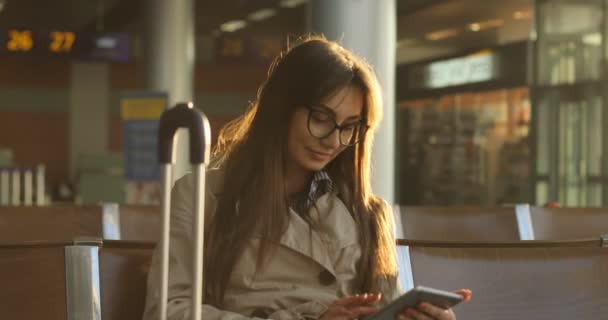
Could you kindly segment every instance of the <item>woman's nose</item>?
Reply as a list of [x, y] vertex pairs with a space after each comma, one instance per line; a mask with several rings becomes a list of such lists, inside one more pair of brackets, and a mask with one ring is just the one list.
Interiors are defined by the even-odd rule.
[[339, 147], [340, 147], [340, 137], [339, 130], [334, 130], [332, 133], [321, 141], [323, 146], [327, 148], [335, 149]]

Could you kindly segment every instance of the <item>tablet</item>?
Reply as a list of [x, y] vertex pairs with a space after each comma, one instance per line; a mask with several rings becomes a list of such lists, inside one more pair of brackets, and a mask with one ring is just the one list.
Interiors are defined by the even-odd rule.
[[377, 312], [364, 318], [364, 320], [396, 320], [398, 313], [409, 307], [416, 308], [421, 302], [426, 302], [445, 309], [451, 308], [463, 300], [462, 296], [458, 294], [450, 292], [422, 286], [418, 286], [402, 295]]

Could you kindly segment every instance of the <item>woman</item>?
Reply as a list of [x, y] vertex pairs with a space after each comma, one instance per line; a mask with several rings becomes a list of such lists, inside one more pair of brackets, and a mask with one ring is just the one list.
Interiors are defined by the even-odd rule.
[[[370, 67], [339, 45], [320, 37], [307, 37], [278, 57], [271, 67], [255, 101], [244, 115], [227, 125], [221, 133], [215, 152], [215, 163], [207, 175], [204, 296], [203, 317], [208, 320], [260, 318], [283, 319], [355, 319], [375, 312], [377, 308], [398, 296], [391, 208], [371, 192], [369, 174], [372, 137], [381, 115], [381, 98], [379, 85]], [[168, 316], [171, 320], [189, 318], [191, 259], [191, 238], [193, 176], [186, 176], [178, 181], [173, 189]], [[145, 319], [157, 319], [158, 313], [159, 256], [155, 254], [149, 276]], [[455, 319], [452, 311], [426, 305], [417, 309], [403, 310], [402, 319]]]

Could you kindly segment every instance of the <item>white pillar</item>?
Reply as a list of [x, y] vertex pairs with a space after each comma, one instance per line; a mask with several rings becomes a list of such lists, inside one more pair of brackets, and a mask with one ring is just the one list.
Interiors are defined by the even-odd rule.
[[395, 151], [395, 88], [396, 20], [397, 16], [395, 0], [310, 0], [309, 5], [308, 19], [309, 31], [323, 34], [329, 39], [338, 41], [346, 48], [365, 58], [372, 65], [383, 88], [384, 116], [376, 135], [373, 148], [372, 163], [372, 185], [374, 192], [390, 203], [394, 203], [395, 195], [395, 171], [394, 167]]
[[107, 63], [87, 63], [75, 62], [71, 64], [70, 105], [69, 109], [70, 147], [70, 164], [71, 174], [74, 178], [78, 166], [77, 161], [79, 154], [88, 153], [103, 153], [107, 152], [109, 124], [108, 123], [109, 113], [108, 109], [109, 101], [109, 67]]
[[[195, 65], [195, 53], [194, 4], [193, 0], [151, 0], [146, 2], [147, 13], [145, 47], [143, 54], [147, 61], [146, 85], [148, 90], [167, 92], [169, 106], [172, 107], [178, 102], [192, 101], [194, 97], [193, 90], [193, 84]], [[180, 130], [178, 134], [176, 155], [177, 161], [174, 173], [174, 181], [190, 170], [189, 164], [188, 139], [185, 130]]]

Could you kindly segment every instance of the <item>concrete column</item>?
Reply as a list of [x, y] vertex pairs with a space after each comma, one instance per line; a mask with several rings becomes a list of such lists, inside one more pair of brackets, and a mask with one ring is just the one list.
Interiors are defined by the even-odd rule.
[[75, 175], [77, 167], [77, 159], [79, 154], [86, 153], [102, 153], [107, 152], [109, 126], [108, 121], [109, 87], [109, 66], [105, 63], [82, 63], [74, 62], [71, 66], [71, 80], [69, 96], [69, 106], [70, 170], [71, 176]]
[[390, 203], [394, 203], [395, 195], [395, 114], [396, 24], [396, 0], [310, 0], [308, 7], [308, 23], [310, 32], [322, 33], [329, 39], [338, 41], [346, 48], [365, 58], [373, 67], [383, 88], [384, 116], [376, 135], [373, 148], [372, 163], [372, 185], [374, 192]]
[[[146, 60], [146, 86], [148, 90], [166, 92], [169, 98], [169, 107], [173, 106], [178, 102], [193, 101], [193, 84], [195, 64], [194, 0], [150, 0], [145, 3], [146, 12], [146, 31], [143, 55]], [[185, 130], [180, 130], [178, 134], [176, 155], [177, 161], [174, 173], [174, 180], [178, 179], [189, 170], [188, 138]]]

